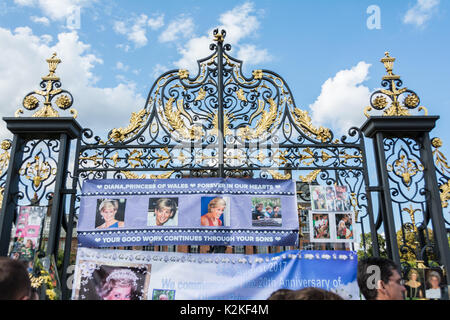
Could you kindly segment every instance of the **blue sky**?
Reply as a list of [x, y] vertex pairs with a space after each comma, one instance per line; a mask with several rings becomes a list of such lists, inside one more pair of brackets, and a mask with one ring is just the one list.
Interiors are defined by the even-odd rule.
[[[397, 59], [393, 72], [402, 76], [404, 86], [415, 91], [430, 114], [442, 116], [431, 136], [440, 136], [444, 142], [443, 153], [450, 157], [450, 134], [446, 126], [450, 119], [450, 99], [449, 93], [450, 63], [448, 57], [450, 38], [449, 2], [436, 0], [372, 1], [356, 0], [329, 1], [267, 0], [241, 1], [230, 0], [222, 2], [201, 0], [132, 1], [42, 0], [1, 0], [0, 5], [0, 88], [1, 116], [13, 116], [25, 95], [38, 87], [41, 77], [47, 73], [46, 60], [55, 50], [63, 61], [57, 71], [63, 86], [75, 96], [75, 107], [79, 112], [78, 121], [84, 126], [93, 128], [97, 134], [103, 135], [112, 128], [126, 126], [131, 112], [142, 108], [147, 94], [158, 75], [167, 70], [193, 67], [195, 60], [208, 54], [208, 44], [212, 41], [211, 30], [222, 25], [227, 31], [226, 41], [233, 45], [232, 55], [244, 60], [244, 71], [249, 75], [253, 69], [267, 69], [277, 72], [285, 79], [293, 93], [297, 106], [310, 112], [315, 123], [331, 128], [338, 135], [351, 125], [361, 125], [365, 119], [363, 110], [368, 104], [368, 95], [380, 86], [381, 77], [386, 73], [379, 61], [387, 50]], [[372, 4], [379, 10], [379, 29], [367, 27], [374, 12], [367, 10]], [[1, 139], [9, 136], [5, 128], [0, 130]]]

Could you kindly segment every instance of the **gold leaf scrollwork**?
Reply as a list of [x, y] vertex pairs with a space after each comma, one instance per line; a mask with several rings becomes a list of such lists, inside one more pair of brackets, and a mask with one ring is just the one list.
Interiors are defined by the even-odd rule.
[[255, 80], [259, 80], [263, 78], [263, 74], [262, 70], [254, 70], [252, 73], [253, 76]]
[[178, 71], [178, 75], [180, 79], [187, 79], [189, 76], [189, 71], [185, 69], [181, 69]]
[[447, 208], [448, 207], [448, 203], [450, 199], [450, 180], [448, 180], [447, 183], [440, 186], [441, 194], [440, 192], [441, 203], [443, 208]]
[[306, 130], [306, 133], [316, 139], [320, 140], [321, 142], [325, 142], [331, 140], [332, 136], [331, 135], [331, 131], [327, 128], [321, 126], [318, 128], [314, 127], [311, 122], [311, 119], [307, 111], [304, 111], [298, 108], [294, 108], [294, 119], [297, 125]]
[[416, 174], [424, 169], [422, 164], [418, 164], [414, 159], [409, 159], [403, 154], [394, 162], [394, 166], [388, 164], [388, 171], [394, 172], [396, 175], [401, 177], [405, 186], [410, 187], [412, 177], [416, 175]]
[[[5, 169], [8, 167], [10, 158], [10, 154], [9, 150], [11, 147], [11, 142], [7, 140], [3, 140], [0, 145], [0, 147], [3, 151], [0, 155], [0, 175], [2, 175], [3, 174]], [[1, 201], [0, 203], [1, 205]]]
[[108, 141], [113, 140], [111, 141], [118, 142], [123, 142], [126, 138], [130, 138], [137, 133], [138, 129], [140, 129], [144, 124], [149, 114], [146, 109], [143, 109], [138, 112], [132, 112], [131, 117], [129, 124], [126, 128], [116, 128], [111, 131]]
[[[145, 174], [139, 175], [133, 172], [129, 171], [119, 171], [128, 179], [147, 179], [147, 175]], [[168, 179], [172, 175], [174, 171], [169, 171], [167, 172], [162, 174], [156, 175], [150, 174], [148, 177], [148, 179]]]
[[415, 212], [420, 211], [422, 210], [420, 209], [413, 209], [412, 205], [410, 205], [409, 208], [403, 208], [402, 211], [404, 211], [408, 213], [410, 217], [412, 225], [413, 225], [413, 231], [417, 232], [417, 228], [415, 222]]
[[305, 176], [301, 175], [299, 177], [300, 180], [305, 183], [309, 183], [309, 184], [316, 180], [316, 179], [318, 175], [321, 171], [321, 169], [317, 169], [309, 173]]
[[280, 180], [284, 180], [291, 179], [291, 175], [288, 171], [288, 173], [283, 174], [275, 170], [268, 170], [268, 173], [275, 179]]
[[250, 126], [243, 127], [238, 130], [238, 135], [241, 139], [245, 140], [249, 140], [259, 138], [266, 133], [271, 132], [270, 129], [274, 127], [273, 125], [278, 117], [278, 107], [276, 102], [271, 98], [268, 101], [270, 106], [269, 111], [261, 110], [261, 117], [257, 122], [254, 129], [250, 128]]
[[186, 139], [195, 140], [201, 137], [203, 133], [202, 131], [202, 127], [195, 125], [190, 128], [186, 127], [186, 126], [181, 116], [182, 115], [189, 119], [189, 116], [184, 109], [183, 104], [184, 103], [182, 99], [176, 102], [177, 108], [174, 112], [173, 108], [173, 104], [176, 98], [170, 97], [166, 103], [163, 109], [164, 115], [167, 120], [168, 124], [172, 127], [172, 131], [176, 132], [184, 138]]

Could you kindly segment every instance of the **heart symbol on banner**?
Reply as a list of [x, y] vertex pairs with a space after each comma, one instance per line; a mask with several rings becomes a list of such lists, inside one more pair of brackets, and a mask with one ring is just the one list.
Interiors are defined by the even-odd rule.
[[95, 242], [100, 242], [101, 240], [101, 238], [95, 238]]
[[281, 239], [281, 237], [275, 237], [276, 242], [277, 241], [280, 241]]
[[101, 188], [104, 186], [100, 185], [95, 186], [99, 189], [103, 189]]
[[196, 188], [196, 184], [190, 184], [190, 187], [194, 188], [195, 186]]

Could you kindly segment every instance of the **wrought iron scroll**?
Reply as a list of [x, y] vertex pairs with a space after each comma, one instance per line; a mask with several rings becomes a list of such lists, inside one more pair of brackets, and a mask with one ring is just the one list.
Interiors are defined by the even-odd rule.
[[[128, 125], [110, 130], [106, 138], [96, 136], [91, 129], [84, 129], [76, 171], [80, 184], [85, 179], [102, 179], [106, 178], [129, 179], [198, 177], [216, 177], [221, 175], [220, 168], [223, 164], [224, 177], [242, 177], [288, 179], [293, 178], [306, 184], [317, 183], [329, 185], [346, 185], [352, 197], [352, 203], [359, 222], [367, 219], [369, 208], [367, 204], [364, 143], [362, 135], [358, 128], [351, 128], [345, 136], [337, 140], [330, 129], [314, 125], [308, 113], [297, 106], [287, 82], [277, 73], [263, 69], [253, 70], [250, 75], [243, 74], [243, 62], [230, 55], [231, 46], [224, 43], [226, 32], [215, 30], [210, 56], [197, 61], [198, 70], [195, 74], [183, 69], [166, 72], [157, 79], [150, 90], [144, 107], [131, 115]], [[222, 106], [222, 118], [218, 107]]]

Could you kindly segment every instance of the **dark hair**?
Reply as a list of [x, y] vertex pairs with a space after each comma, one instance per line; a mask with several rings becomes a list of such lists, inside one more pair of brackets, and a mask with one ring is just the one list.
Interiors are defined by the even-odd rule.
[[279, 289], [271, 293], [267, 300], [290, 300], [289, 297], [289, 296], [293, 291], [294, 290], [286, 289]]
[[[384, 283], [388, 283], [390, 278], [393, 274], [393, 270], [397, 270], [400, 274], [398, 265], [393, 261], [389, 259], [380, 257], [370, 257], [361, 260], [358, 262], [357, 273], [357, 280], [360, 291], [362, 293], [366, 300], [376, 300], [378, 293], [376, 283], [379, 280], [383, 281]], [[369, 283], [374, 274], [373, 270], [368, 270], [369, 267], [378, 267], [380, 279], [376, 279], [374, 284], [373, 282], [373, 286], [369, 286]]]
[[0, 257], [0, 300], [15, 300], [20, 299], [26, 296], [30, 297], [31, 293], [31, 283], [25, 264], [21, 261], [20, 261], [5, 257]]
[[344, 300], [342, 297], [335, 293], [320, 288], [308, 287], [309, 288], [299, 289], [301, 290], [296, 290], [289, 294], [290, 299], [293, 300]]

